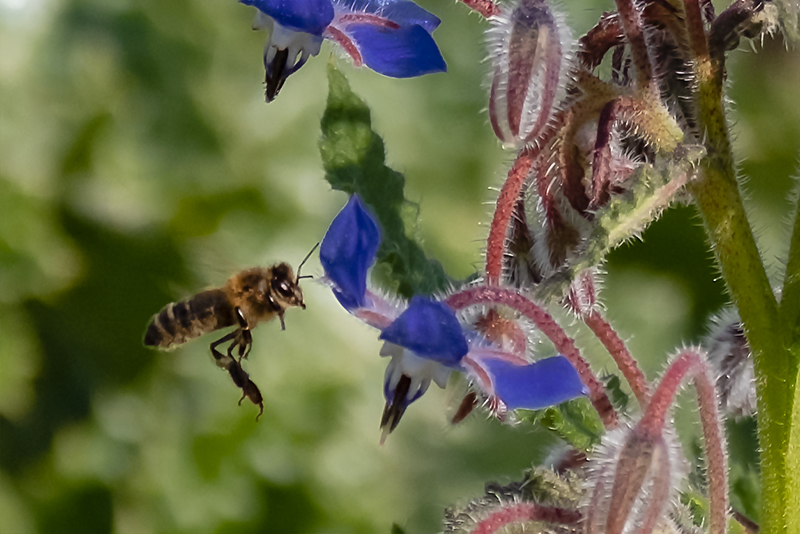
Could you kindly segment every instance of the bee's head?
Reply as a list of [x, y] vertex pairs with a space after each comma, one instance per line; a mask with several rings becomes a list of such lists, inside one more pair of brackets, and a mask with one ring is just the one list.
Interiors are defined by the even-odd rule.
[[300, 281], [295, 275], [291, 266], [286, 263], [281, 263], [272, 267], [271, 290], [272, 294], [276, 301], [284, 307], [289, 307], [296, 306], [305, 309], [303, 294], [298, 282]]

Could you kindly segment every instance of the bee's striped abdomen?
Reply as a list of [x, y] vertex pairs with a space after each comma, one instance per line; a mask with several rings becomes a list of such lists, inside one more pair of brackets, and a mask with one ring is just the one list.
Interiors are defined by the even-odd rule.
[[153, 317], [147, 329], [144, 340], [145, 345], [167, 349], [218, 329], [233, 325], [235, 321], [233, 309], [225, 292], [219, 289], [199, 293], [189, 300], [169, 304]]

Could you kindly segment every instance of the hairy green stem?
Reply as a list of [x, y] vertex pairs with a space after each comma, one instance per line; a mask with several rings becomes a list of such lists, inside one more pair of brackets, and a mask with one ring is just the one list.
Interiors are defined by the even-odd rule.
[[793, 524], [800, 528], [800, 506], [790, 506], [786, 485], [787, 461], [794, 376], [790, 374], [790, 354], [784, 342], [778, 314], [778, 309], [745, 212], [735, 175], [729, 136], [722, 101], [722, 64], [707, 58], [698, 62], [698, 118], [706, 138], [707, 155], [701, 161], [699, 179], [688, 186], [703, 217], [707, 234], [735, 305], [738, 309], [753, 354], [758, 388], [758, 430], [761, 450], [762, 512], [761, 519], [762, 533], [787, 533], [787, 525]]
[[[784, 279], [784, 283], [781, 295], [780, 309], [781, 317], [784, 322], [784, 327], [789, 329], [790, 333], [796, 329], [800, 318], [800, 197], [795, 201], [797, 212], [795, 216], [788, 258]], [[791, 339], [796, 340], [799, 336], [793, 334]]]
[[[797, 207], [794, 224], [780, 305], [781, 325], [787, 337], [790, 356], [790, 376], [798, 377], [797, 373], [800, 354], [800, 330], [798, 323], [800, 319], [800, 201], [796, 201]], [[786, 460], [788, 508], [796, 510], [800, 504], [800, 434], [800, 401], [797, 397], [800, 392], [795, 380], [793, 398], [791, 424]], [[795, 517], [795, 521], [788, 521], [789, 531], [793, 534], [800, 533], [800, 524]]]

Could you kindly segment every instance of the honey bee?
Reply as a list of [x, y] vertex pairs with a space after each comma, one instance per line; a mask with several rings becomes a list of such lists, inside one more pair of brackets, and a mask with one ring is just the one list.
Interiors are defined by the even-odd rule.
[[[186, 300], [168, 304], [152, 318], [145, 333], [144, 345], [162, 350], [170, 350], [190, 340], [226, 327], [237, 326], [234, 330], [211, 344], [210, 349], [217, 365], [228, 371], [234, 383], [243, 392], [239, 405], [246, 398], [260, 407], [259, 418], [263, 411], [263, 398], [258, 388], [241, 366], [241, 360], [248, 357], [252, 347], [251, 330], [260, 323], [271, 321], [276, 317], [280, 318], [281, 329], [285, 330], [284, 313], [290, 307], [306, 308], [299, 280], [313, 276], [300, 276], [300, 270], [319, 244], [318, 242], [301, 262], [295, 275], [291, 266], [284, 262], [267, 267], [256, 267], [242, 271], [230, 277], [222, 287], [201, 292]], [[225, 353], [220, 352], [216, 347], [230, 341]]]

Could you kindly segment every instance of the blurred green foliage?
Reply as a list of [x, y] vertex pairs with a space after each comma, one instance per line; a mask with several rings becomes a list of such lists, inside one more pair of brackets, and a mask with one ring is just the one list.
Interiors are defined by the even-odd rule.
[[[286, 333], [273, 324], [258, 328], [247, 368], [265, 395], [265, 414], [256, 425], [252, 406], [237, 407], [238, 391], [212, 363], [205, 338], [167, 355], [147, 350], [140, 344], [146, 322], [165, 304], [221, 282], [236, 269], [281, 260], [297, 262], [321, 236], [346, 197], [329, 191], [317, 147], [326, 95], [325, 66], [329, 48], [290, 79], [275, 104], [263, 104], [261, 53], [264, 35], [249, 31], [252, 10], [235, 2], [55, 0], [0, 0], [0, 309], [0, 532], [117, 532], [420, 532], [437, 530], [445, 506], [482, 494], [484, 480], [514, 480], [532, 462], [542, 461], [557, 440], [551, 433], [471, 418], [453, 429], [446, 424], [447, 393], [434, 391], [414, 405], [384, 448], [378, 445], [383, 367], [376, 335], [343, 312], [326, 288], [310, 282], [304, 286], [309, 310], [288, 313]], [[372, 110], [372, 128], [384, 138], [388, 165], [405, 173], [406, 197], [420, 205], [420, 218], [410, 232], [454, 279], [470, 277], [480, 265], [490, 187], [498, 185], [510, 157], [498, 147], [485, 118], [483, 22], [454, 3], [428, 0], [421, 3], [445, 21], [436, 33], [450, 72], [411, 80], [391, 80], [338, 63]], [[671, 210], [637, 242], [611, 254], [603, 296], [610, 316], [651, 378], [657, 375], [670, 350], [703, 335], [705, 321], [726, 299], [692, 207]], [[777, 276], [785, 253], [783, 222], [800, 146], [800, 60], [778, 40], [766, 41], [760, 54], [738, 53], [728, 69], [737, 149], [763, 254]], [[731, 428], [739, 495], [752, 494], [755, 468], [752, 423]], [[577, 34], [586, 31], [611, 1], [567, 6]], [[610, 361], [586, 331], [571, 329], [598, 369], [613, 370]], [[691, 451], [693, 414], [690, 407], [678, 413], [687, 451]]]

